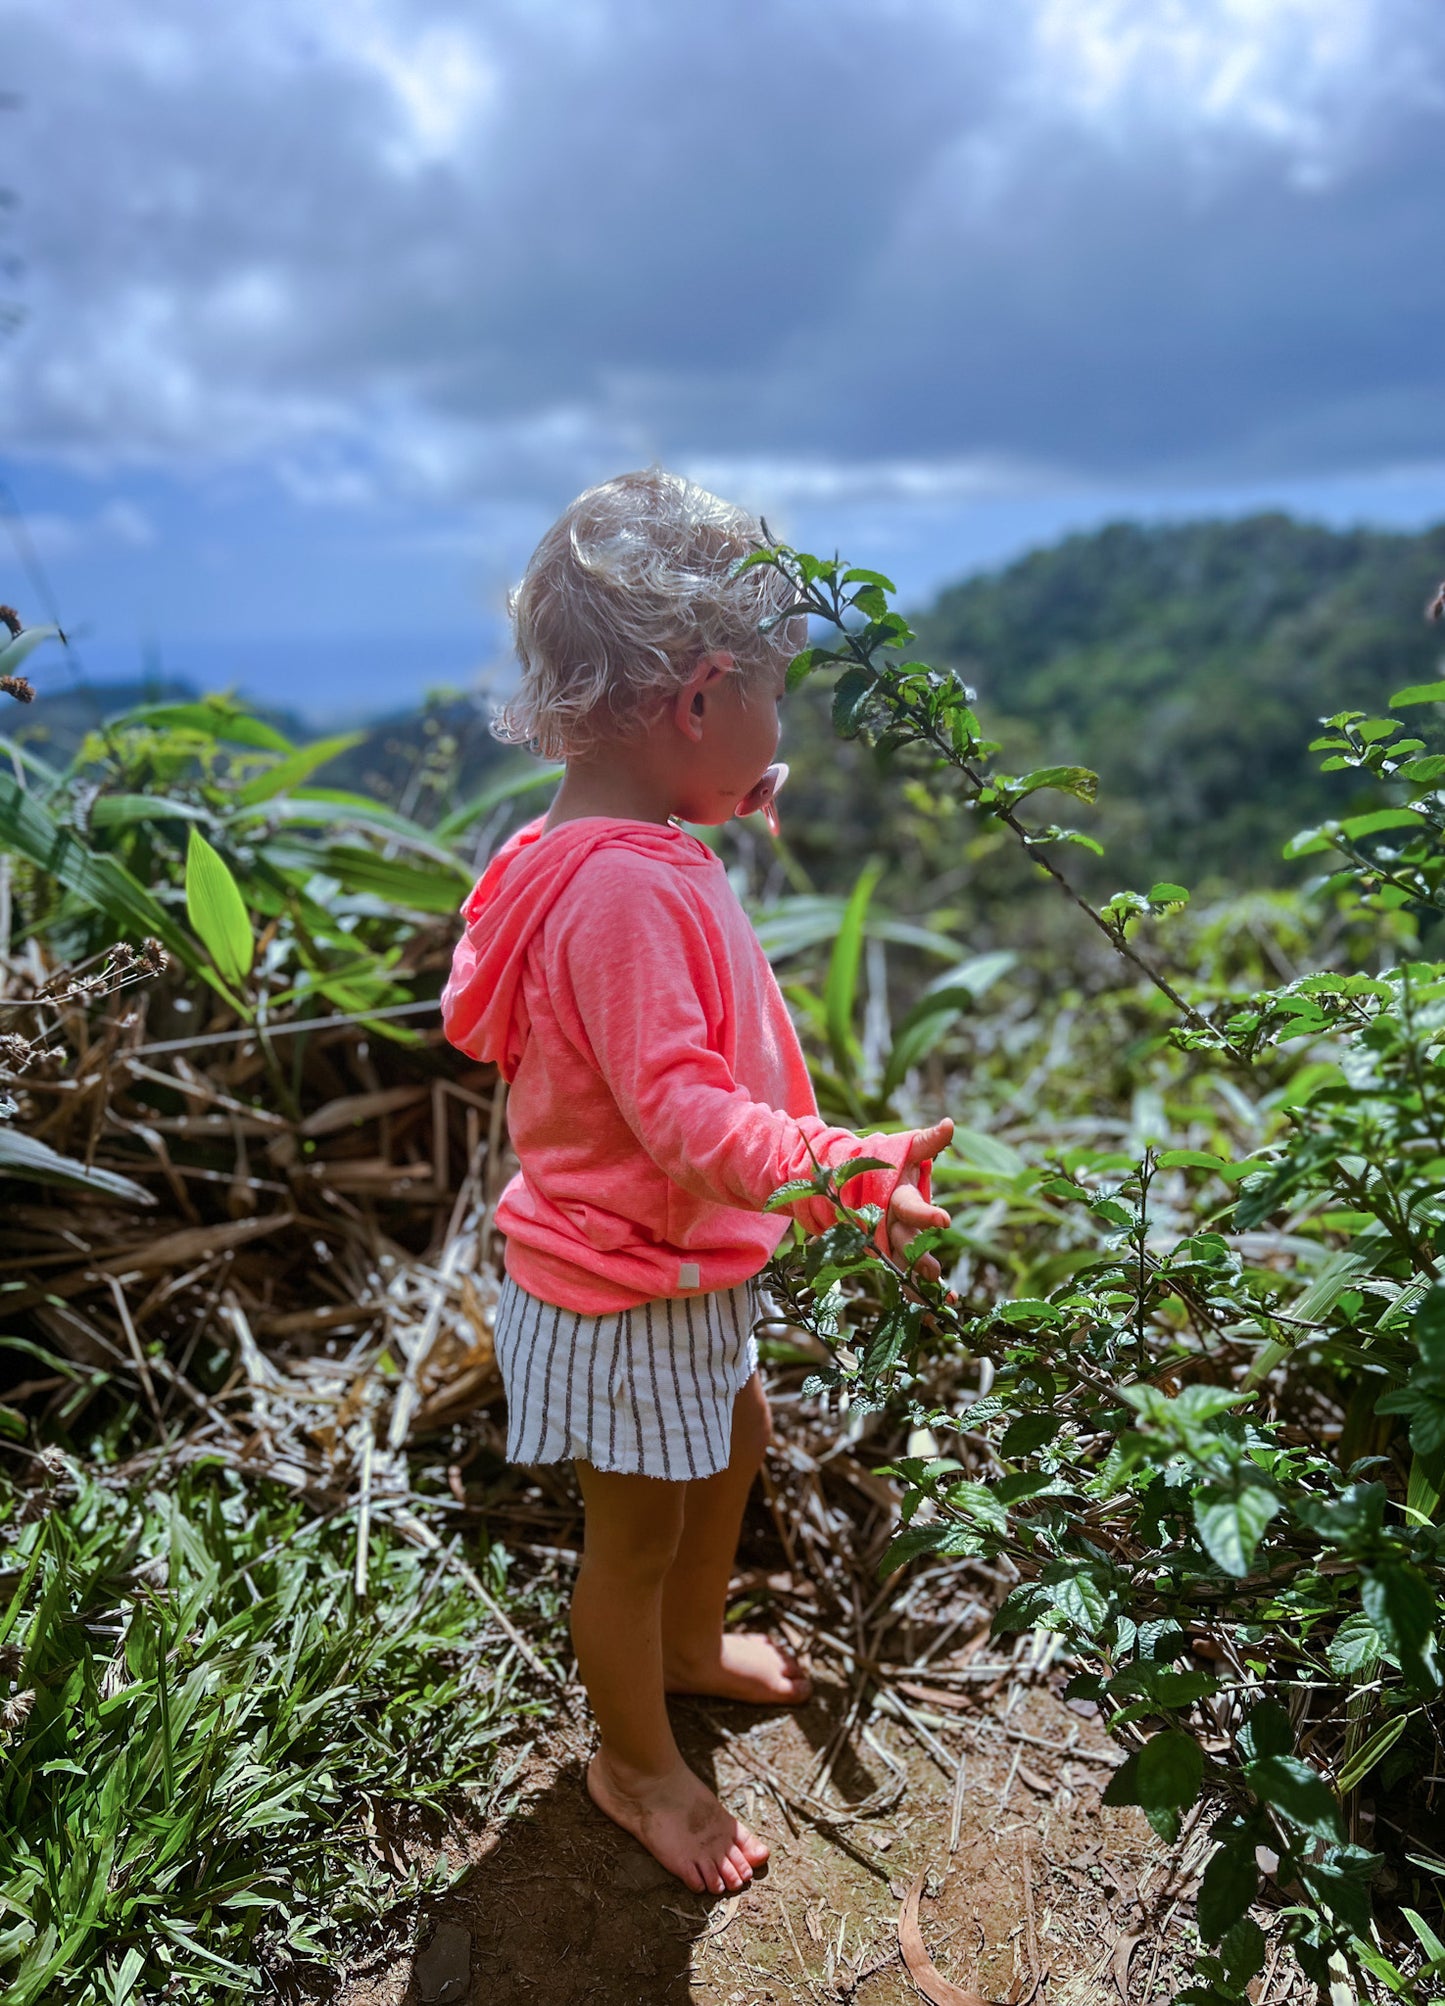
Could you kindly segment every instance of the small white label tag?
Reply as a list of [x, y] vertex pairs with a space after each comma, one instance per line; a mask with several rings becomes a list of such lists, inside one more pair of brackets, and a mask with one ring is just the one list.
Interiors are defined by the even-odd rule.
[[679, 1269], [679, 1287], [684, 1288], [700, 1288], [700, 1266], [695, 1263], [682, 1263]]

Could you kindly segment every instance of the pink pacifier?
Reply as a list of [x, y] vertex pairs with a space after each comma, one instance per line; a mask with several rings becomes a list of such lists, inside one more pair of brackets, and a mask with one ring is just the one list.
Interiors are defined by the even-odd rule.
[[770, 833], [776, 840], [780, 835], [780, 824], [775, 804], [775, 797], [787, 779], [790, 768], [786, 762], [779, 762], [770, 766], [760, 780], [738, 806], [734, 814], [739, 817], [755, 813], [762, 813]]

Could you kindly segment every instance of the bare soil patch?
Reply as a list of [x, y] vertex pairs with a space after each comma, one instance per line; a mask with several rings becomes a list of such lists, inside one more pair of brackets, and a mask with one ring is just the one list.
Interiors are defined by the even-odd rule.
[[[462, 1882], [415, 1918], [416, 1941], [425, 1946], [443, 1925], [460, 1926], [471, 1943], [465, 1989], [448, 1996], [486, 2006], [541, 2000], [558, 2006], [788, 2006], [804, 2000], [839, 2006], [903, 2006], [920, 1998], [899, 1954], [898, 1914], [915, 1875], [927, 1875], [918, 1921], [930, 1959], [942, 1977], [993, 2002], [1034, 1997], [1057, 2006], [1172, 2000], [1188, 1973], [1189, 1872], [1136, 1812], [1099, 1804], [1114, 1758], [1096, 1722], [1083, 1720], [1046, 1684], [1016, 1687], [1014, 1703], [955, 1717], [936, 1737], [963, 1765], [963, 1784], [898, 1721], [876, 1716], [834, 1777], [864, 1798], [900, 1770], [906, 1787], [898, 1808], [880, 1818], [833, 1825], [789, 1811], [785, 1791], [801, 1795], [847, 1704], [843, 1687], [824, 1678], [808, 1708], [764, 1711], [688, 1699], [672, 1703], [680, 1742], [689, 1761], [772, 1845], [771, 1861], [749, 1889], [726, 1899], [693, 1895], [595, 1810], [582, 1781], [592, 1735], [580, 1696], [572, 1697], [534, 1765], [517, 1815], [465, 1842], [473, 1863]], [[351, 1978], [336, 2006], [423, 2006], [411, 1951], [390, 1951]], [[1286, 1989], [1282, 1964], [1266, 1997], [1272, 2004], [1311, 1995]]]
[[[1193, 1894], [1210, 1843], [1199, 1825], [1166, 1848], [1138, 1812], [1099, 1801], [1119, 1756], [1088, 1705], [1063, 1699], [1067, 1673], [1044, 1635], [1002, 1647], [988, 1640], [989, 1613], [1008, 1583], [980, 1563], [956, 1562], [879, 1583], [875, 1569], [897, 1511], [891, 1485], [870, 1471], [889, 1451], [832, 1438], [784, 1391], [778, 1403], [779, 1439], [745, 1529], [734, 1612], [751, 1627], [775, 1627], [811, 1659], [817, 1687], [808, 1707], [756, 1709], [714, 1700], [674, 1699], [672, 1715], [686, 1759], [773, 1848], [767, 1868], [738, 1897], [695, 1896], [591, 1805], [583, 1778], [594, 1735], [582, 1691], [569, 1685], [536, 1733], [513, 1816], [489, 1828], [448, 1830], [440, 1846], [460, 1880], [448, 1892], [396, 1913], [368, 1963], [308, 1995], [336, 2006], [510, 2006], [535, 2001], [552, 2006], [900, 2006], [921, 1996], [899, 1953], [899, 1915], [911, 1884], [924, 1875], [917, 1920], [928, 1956], [941, 1978], [988, 2001], [1084, 2006], [1173, 2000], [1191, 1965]], [[571, 1484], [556, 1472], [505, 1472], [485, 1453], [477, 1500], [495, 1533], [565, 1583], [581, 1529]], [[1259, 1908], [1272, 1950], [1261, 2006], [1313, 1997], [1279, 1947], [1279, 1916]]]

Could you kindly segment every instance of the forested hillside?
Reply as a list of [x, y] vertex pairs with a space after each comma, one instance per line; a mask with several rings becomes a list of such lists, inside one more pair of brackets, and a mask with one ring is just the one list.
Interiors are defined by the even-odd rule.
[[1091, 827], [1108, 845], [1109, 876], [1131, 881], [1148, 869], [1196, 883], [1213, 874], [1238, 887], [1296, 877], [1279, 853], [1292, 830], [1354, 804], [1356, 781], [1320, 774], [1305, 749], [1317, 720], [1344, 708], [1386, 709], [1391, 691], [1434, 674], [1441, 641], [1423, 615], [1445, 569], [1445, 525], [1416, 536], [1334, 531], [1274, 514], [1149, 529], [1124, 522], [1034, 553], [999, 573], [948, 590], [916, 624], [921, 658], [957, 667], [979, 691], [981, 715], [1014, 768], [1065, 760], [1095, 767], [1101, 778], [1099, 815]]
[[[1101, 775], [1097, 807], [1045, 796], [1057, 818], [1097, 836], [1107, 855], [1072, 854], [1072, 874], [1099, 893], [1171, 875], [1199, 891], [1299, 882], [1303, 867], [1282, 861], [1282, 846], [1298, 828], [1382, 799], [1358, 774], [1321, 774], [1307, 747], [1319, 719], [1343, 708], [1385, 709], [1394, 688], [1436, 674], [1441, 641], [1422, 615], [1445, 570], [1445, 525], [1418, 535], [1335, 531], [1277, 515], [1159, 527], [1120, 523], [1030, 554], [1004, 569], [956, 584], [913, 618], [918, 659], [958, 668], [979, 693], [978, 711], [1011, 771], [1052, 763], [1085, 764]], [[791, 857], [819, 891], [844, 891], [870, 854], [930, 867], [975, 915], [1008, 912], [1034, 879], [1023, 859], [1000, 855], [975, 824], [938, 826], [936, 805], [911, 815], [896, 771], [880, 773], [872, 752], [833, 734], [828, 683], [818, 679], [788, 699], [782, 750], [794, 769], [782, 805]], [[485, 696], [474, 693], [376, 720], [328, 768], [329, 784], [409, 794], [408, 807], [444, 815], [455, 802], [424, 802], [442, 779], [461, 801], [528, 760], [489, 737]], [[142, 698], [131, 688], [41, 696], [22, 731], [53, 761], [67, 754], [97, 719], [95, 698], [111, 713]], [[516, 813], [532, 813], [539, 796], [525, 796]], [[303, 736], [294, 719], [277, 719], [292, 736]]]

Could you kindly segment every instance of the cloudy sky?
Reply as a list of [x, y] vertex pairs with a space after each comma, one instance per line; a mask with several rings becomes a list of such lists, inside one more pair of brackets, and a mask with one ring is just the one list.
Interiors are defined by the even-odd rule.
[[147, 664], [336, 715], [500, 669], [502, 596], [546, 522], [585, 484], [656, 458], [764, 511], [780, 534], [892, 571], [910, 597], [1070, 529], [1126, 514], [1183, 516], [1281, 504], [1330, 521], [1445, 522], [1445, 7], [1428, 0], [723, 0], [702, 8], [665, 0], [282, 0], [6, 0], [0, 297], [21, 319], [0, 342], [4, 485], [0, 597], [44, 618], [37, 561], [91, 676], [134, 674]]

